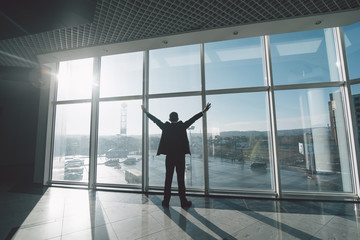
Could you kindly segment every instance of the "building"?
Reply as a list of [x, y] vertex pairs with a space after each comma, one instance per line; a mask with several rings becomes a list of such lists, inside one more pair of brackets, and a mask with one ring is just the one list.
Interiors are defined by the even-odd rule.
[[360, 98], [359, 94], [354, 94], [356, 95], [352, 95], [354, 109], [356, 122], [356, 126], [357, 132], [356, 130], [355, 135], [356, 133], [359, 140], [360, 132], [360, 121], [359, 123], [360, 119]]

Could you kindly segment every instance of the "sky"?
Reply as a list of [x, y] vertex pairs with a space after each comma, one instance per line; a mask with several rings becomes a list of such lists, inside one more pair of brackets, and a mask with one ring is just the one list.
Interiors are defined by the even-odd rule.
[[[273, 75], [274, 85], [339, 81], [339, 64], [336, 57], [335, 44], [332, 38], [332, 30], [327, 29], [270, 36]], [[58, 100], [88, 99], [91, 95], [92, 87], [100, 87], [100, 97], [112, 97], [142, 94], [143, 64], [142, 52], [102, 57], [100, 85], [93, 83], [92, 72], [93, 59], [86, 59], [61, 63], [59, 75]], [[208, 90], [266, 86], [263, 52], [263, 45], [260, 37], [205, 44], [205, 85]], [[247, 93], [206, 95], [206, 101], [211, 102], [212, 106], [207, 117], [208, 132], [237, 131], [269, 131], [269, 97], [266, 91]], [[201, 91], [200, 45], [192, 45], [181, 47], [160, 49], [150, 51], [149, 94]], [[323, 88], [317, 89], [275, 91], [275, 106], [277, 121], [277, 128], [281, 130], [311, 127], [324, 127], [330, 125], [328, 104], [330, 100], [330, 94], [340, 94], [340, 88]], [[126, 115], [127, 135], [140, 135], [142, 123], [141, 100], [126, 100], [126, 107], [121, 106], [124, 102], [99, 101], [99, 135], [112, 135], [120, 132], [121, 114]], [[175, 111], [179, 113], [180, 119], [185, 121], [201, 110], [201, 96], [192, 96], [188, 97], [149, 99], [149, 111], [163, 121], [167, 120], [170, 112]], [[63, 105], [58, 107], [57, 120], [57, 129], [68, 134], [82, 134], [89, 133], [90, 121], [90, 103]], [[360, 71], [358, 65], [360, 61], [360, 24], [343, 28], [350, 78], [360, 78]], [[161, 131], [150, 121], [149, 126], [150, 135]], [[202, 133], [201, 121], [196, 121], [194, 132]], [[337, 111], [343, 111], [339, 106]]]

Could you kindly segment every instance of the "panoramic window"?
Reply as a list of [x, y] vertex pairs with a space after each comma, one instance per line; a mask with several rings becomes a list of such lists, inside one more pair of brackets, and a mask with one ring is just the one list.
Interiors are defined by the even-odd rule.
[[142, 184], [142, 121], [141, 100], [132, 100], [130, 101], [117, 101], [101, 102], [99, 106], [98, 148], [97, 167], [97, 183], [118, 184]]
[[[196, 187], [203, 187], [204, 178], [203, 171], [204, 173], [202, 151], [202, 120], [201, 118], [187, 129], [188, 138], [190, 146], [191, 155], [186, 155], [186, 159], [185, 184], [187, 188]], [[183, 97], [154, 99], [150, 99], [149, 106], [149, 112], [163, 122], [168, 121], [170, 112], [177, 112], [180, 120], [184, 122], [202, 110], [201, 103], [201, 99], [200, 95], [195, 97]], [[161, 130], [149, 118], [149, 186], [164, 186], [165, 176], [165, 155], [156, 156], [161, 134]], [[172, 186], [177, 189], [176, 171], [174, 174]]]
[[251, 38], [236, 40], [207, 43], [204, 45], [205, 53], [205, 66], [206, 90], [234, 88], [263, 86], [266, 85], [264, 74], [264, 59], [263, 61], [264, 52], [262, 44], [261, 37], [254, 38]]
[[155, 50], [151, 50], [149, 53], [149, 94], [158, 93], [183, 92], [190, 91], [200, 91], [201, 87], [200, 62], [200, 45], [192, 45], [188, 46], [177, 47]]
[[132, 95], [142, 95], [143, 73], [143, 52], [137, 52], [135, 53], [121, 54], [117, 55], [105, 56], [101, 58], [101, 73], [100, 96], [101, 98], [106, 97], [127, 96]]
[[278, 85], [291, 84], [298, 84], [322, 82], [328, 82], [339, 81], [338, 67], [336, 66], [337, 58], [335, 48], [334, 38], [332, 29], [323, 29], [319, 30], [274, 35], [270, 35], [271, 59], [273, 78], [274, 84]]
[[281, 181], [283, 190], [296, 191], [323, 192], [352, 192], [352, 186], [350, 166], [349, 148], [346, 133], [342, 96], [340, 88], [319, 88], [315, 89], [275, 91], [277, 125], [278, 147], [278, 159], [280, 166]]
[[347, 63], [349, 74], [350, 81], [351, 80], [360, 78], [360, 26], [360, 22], [349, 26], [343, 27], [344, 39], [344, 41], [346, 52]]
[[[202, 110], [203, 100], [213, 105], [206, 115], [206, 125], [202, 117], [186, 130], [192, 155], [186, 155], [185, 184], [190, 191], [204, 190], [214, 192], [251, 192], [271, 194], [278, 190], [284, 193], [323, 194], [354, 193], [353, 167], [347, 115], [348, 107], [344, 101], [349, 85], [342, 83], [339, 69], [341, 60], [336, 41], [335, 28], [270, 35], [270, 62], [266, 64], [264, 37], [258, 37], [205, 43], [203, 52], [200, 44], [148, 50], [149, 58], [144, 58], [145, 51], [98, 57], [95, 64], [92, 58], [60, 62], [55, 97], [51, 99], [54, 108], [53, 117], [51, 164], [51, 180], [55, 182], [64, 181], [69, 184], [96, 184], [100, 187], [114, 187], [160, 189], [165, 185], [165, 155], [156, 156], [162, 130], [142, 113], [141, 105], [146, 102], [149, 112], [162, 121], [168, 121], [170, 112], [177, 112], [181, 121], [186, 121]], [[352, 97], [354, 120], [355, 138], [360, 144], [360, 71], [358, 65], [360, 61], [360, 24], [343, 27], [344, 40]], [[267, 86], [265, 65], [272, 74], [273, 85]], [[176, 171], [173, 178], [172, 188], [178, 188]], [[204, 72], [201, 71], [201, 58], [204, 59]], [[278, 179], [281, 188], [274, 187]], [[148, 126], [143, 130], [144, 118]], [[203, 87], [201, 79], [205, 79]]]
[[208, 145], [209, 179], [210, 188], [223, 189], [240, 189], [269, 190], [273, 188], [272, 183], [272, 165], [269, 136], [269, 124], [267, 104], [267, 94], [264, 92], [252, 93], [228, 94], [206, 96], [207, 100], [212, 103], [213, 108], [208, 113]]

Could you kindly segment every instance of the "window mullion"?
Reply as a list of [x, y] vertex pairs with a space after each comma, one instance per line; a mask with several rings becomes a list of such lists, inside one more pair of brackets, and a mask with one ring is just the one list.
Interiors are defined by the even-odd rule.
[[55, 126], [56, 112], [56, 108], [57, 104], [55, 103], [57, 92], [57, 84], [58, 82], [55, 76], [58, 74], [59, 70], [59, 63], [58, 61], [55, 65], [54, 69], [51, 69], [57, 74], [51, 76], [51, 80], [49, 88], [49, 99], [48, 118], [47, 125], [48, 123], [47, 134], [47, 139], [51, 139], [48, 141], [46, 141], [47, 146], [46, 147], [45, 157], [44, 176], [44, 181], [45, 185], [51, 184], [52, 178], [53, 160], [54, 148]]
[[270, 87], [268, 93], [268, 99], [270, 119], [270, 132], [272, 147], [272, 168], [273, 172], [272, 177], [273, 175], [274, 190], [277, 197], [281, 196], [281, 191], [280, 172], [278, 160], [277, 134], [276, 117], [275, 108], [275, 104], [274, 89], [271, 62], [270, 43], [270, 39], [268, 35], [263, 37], [264, 48], [265, 54], [265, 69], [267, 81], [268, 86]]
[[[203, 123], [203, 151], [204, 171], [204, 185], [205, 195], [209, 195], [209, 169], [208, 158], [208, 154], [207, 127], [207, 118], [206, 114], [205, 114], [202, 119]], [[206, 105], [206, 98], [205, 77], [205, 68], [204, 47], [204, 43], [200, 44], [200, 53], [201, 81], [201, 91], [202, 103], [202, 107], [203, 109]]]
[[96, 179], [97, 157], [98, 134], [99, 104], [99, 93], [100, 79], [101, 57], [95, 57], [93, 65], [93, 78], [92, 93], [91, 110], [91, 114], [90, 137], [90, 150], [89, 173], [89, 188], [92, 189], [96, 187]]
[[[143, 193], [148, 191], [149, 183], [149, 160], [148, 156], [149, 144], [148, 120], [145, 114], [143, 114], [142, 125], [142, 160], [143, 158], [142, 165], [142, 189]], [[144, 51], [143, 54], [143, 105], [147, 107], [148, 107], [148, 102], [149, 96], [148, 98], [149, 88], [149, 51]]]
[[348, 127], [347, 131], [348, 133], [351, 161], [353, 180], [353, 188], [355, 193], [359, 198], [360, 190], [358, 163], [357, 160], [359, 151], [358, 146], [359, 146], [356, 127], [354, 123], [356, 123], [355, 111], [353, 107], [352, 95], [347, 62], [345, 49], [344, 36], [342, 29], [338, 27], [334, 29], [334, 33], [336, 41], [336, 45], [338, 56], [340, 63], [339, 67], [341, 80], [345, 82], [343, 89], [344, 89], [344, 102], [346, 122]]

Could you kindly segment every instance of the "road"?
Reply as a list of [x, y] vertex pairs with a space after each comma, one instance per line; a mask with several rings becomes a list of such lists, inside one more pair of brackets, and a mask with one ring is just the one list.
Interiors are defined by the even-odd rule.
[[[272, 171], [268, 165], [265, 171], [255, 171], [250, 168], [251, 162], [241, 162], [224, 159], [209, 157], [209, 184], [211, 189], [248, 190], [271, 190], [273, 185], [271, 179]], [[329, 191], [342, 192], [341, 173], [323, 174], [319, 174], [315, 176], [310, 176], [300, 169], [292, 168], [281, 168], [280, 173], [283, 190], [296, 191], [322, 191], [324, 192]], [[142, 163], [141, 156], [130, 156], [138, 159], [134, 165], [127, 165], [120, 160], [120, 167], [108, 166], [105, 165], [106, 157], [98, 157], [97, 174], [97, 182], [107, 184], [129, 184], [125, 177], [127, 170], [137, 170], [141, 175], [142, 167]], [[185, 175], [185, 181], [187, 188], [204, 188], [204, 164], [201, 156], [187, 156], [186, 161], [187, 167]], [[165, 156], [156, 156], [149, 154], [149, 185], [163, 187], [165, 176]], [[64, 160], [54, 159], [53, 180], [64, 180], [64, 165]], [[65, 180], [87, 182], [88, 180], [88, 159], [84, 157], [84, 172], [82, 176], [66, 179]], [[174, 173], [173, 186], [177, 187], [176, 173]], [[139, 180], [136, 184], [142, 184]]]

